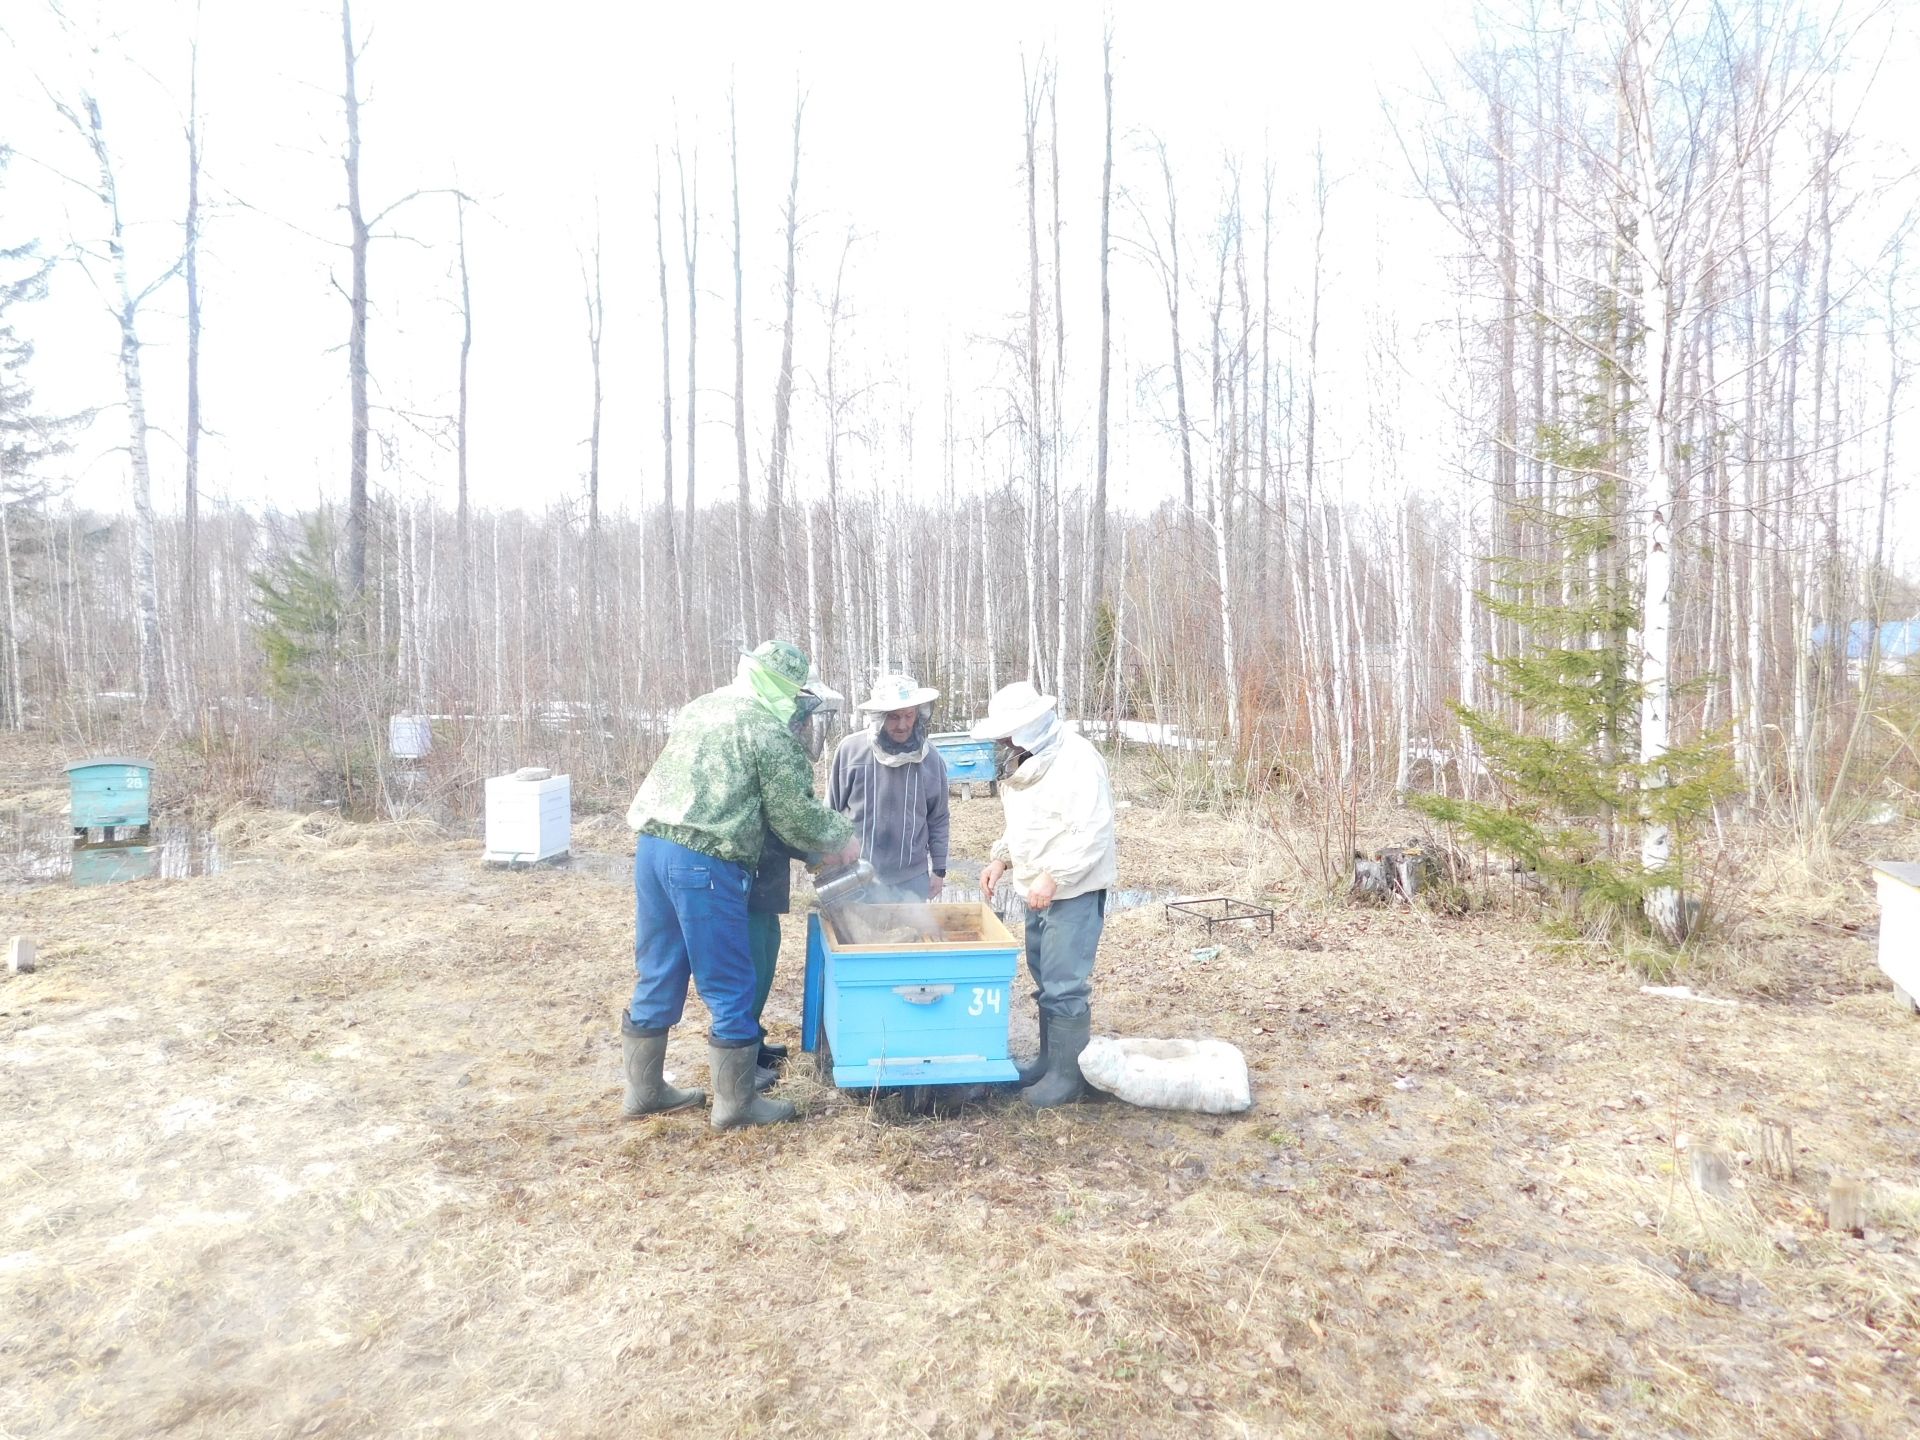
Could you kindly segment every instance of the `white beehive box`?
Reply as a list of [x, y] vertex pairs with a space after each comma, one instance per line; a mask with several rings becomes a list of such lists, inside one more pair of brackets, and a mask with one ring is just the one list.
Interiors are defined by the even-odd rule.
[[570, 848], [571, 815], [570, 776], [539, 773], [542, 779], [511, 775], [489, 778], [485, 786], [485, 861], [491, 863], [532, 863], [567, 853]]
[[1894, 985], [1897, 996], [1908, 1009], [1920, 1007], [1920, 862], [1873, 861], [1881, 913], [1878, 957], [1880, 966]]
[[432, 742], [430, 718], [423, 715], [395, 715], [390, 717], [389, 734], [390, 754], [399, 759], [422, 759], [431, 752]]

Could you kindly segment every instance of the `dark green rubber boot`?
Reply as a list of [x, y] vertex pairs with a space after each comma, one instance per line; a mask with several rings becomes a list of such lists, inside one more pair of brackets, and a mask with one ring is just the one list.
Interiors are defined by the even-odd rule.
[[1045, 1011], [1040, 1011], [1038, 1018], [1039, 1049], [1033, 1061], [1017, 1064], [1017, 1076], [1019, 1085], [1023, 1088], [1033, 1085], [1045, 1075], [1048, 1067], [1049, 1045], [1049, 1017]]
[[704, 1091], [678, 1089], [665, 1083], [663, 1072], [668, 1032], [664, 1030], [638, 1030], [623, 1016], [622, 1027], [623, 1056], [626, 1085], [622, 1110], [629, 1119], [700, 1105], [706, 1099]]
[[710, 1065], [715, 1095], [710, 1120], [712, 1127], [722, 1130], [787, 1121], [796, 1117], [796, 1109], [790, 1102], [762, 1098], [756, 1091], [756, 1065], [758, 1041], [749, 1041], [737, 1047], [723, 1047], [710, 1044]]
[[1022, 1091], [1022, 1097], [1033, 1109], [1049, 1108], [1076, 1102], [1082, 1098], [1086, 1089], [1078, 1059], [1088, 1043], [1090, 1032], [1090, 1014], [1076, 1016], [1055, 1016], [1049, 1022], [1046, 1072], [1040, 1079]]

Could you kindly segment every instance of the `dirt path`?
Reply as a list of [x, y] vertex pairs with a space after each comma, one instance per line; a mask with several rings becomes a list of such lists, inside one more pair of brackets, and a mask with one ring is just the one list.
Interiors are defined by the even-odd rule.
[[[262, 819], [234, 837], [223, 874], [86, 891], [49, 887], [0, 895], [7, 923], [41, 939], [41, 972], [0, 982], [0, 1372], [0, 1435], [811, 1435], [1898, 1436], [1920, 1432], [1920, 1027], [1894, 1017], [1858, 939], [1809, 938], [1803, 962], [1831, 982], [1792, 999], [1714, 1008], [1646, 998], [1630, 978], [1545, 953], [1534, 931], [1500, 918], [1293, 908], [1277, 938], [1231, 940], [1210, 960], [1151, 908], [1116, 916], [1101, 953], [1095, 1029], [1224, 1036], [1248, 1051], [1257, 1107], [1234, 1119], [1157, 1115], [1110, 1104], [1036, 1116], [998, 1101], [949, 1119], [902, 1122], [812, 1084], [802, 1058], [782, 1090], [806, 1108], [802, 1124], [723, 1137], [692, 1115], [621, 1123], [614, 1019], [630, 975], [631, 901], [604, 873], [486, 871], [470, 844], [370, 843], [388, 833]], [[1130, 811], [1123, 824], [1129, 884], [1244, 880], [1251, 838], [1217, 824]], [[1832, 1169], [1877, 1177], [1866, 1238], [1833, 1237], [1818, 1219]], [[1777, 1182], [1742, 1160], [1768, 1119], [1792, 1122], [1800, 1176]], [[1735, 1171], [1729, 1200], [1695, 1194], [1675, 1141], [1720, 1144]], [[788, 1039], [799, 1011], [796, 916], [771, 1012]], [[676, 1031], [668, 1068], [704, 1084], [703, 1013]], [[997, 806], [963, 807], [960, 851], [982, 854]]]

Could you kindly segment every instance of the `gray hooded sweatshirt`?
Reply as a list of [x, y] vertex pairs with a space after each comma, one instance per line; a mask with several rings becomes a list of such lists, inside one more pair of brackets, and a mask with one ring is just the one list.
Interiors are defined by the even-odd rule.
[[853, 823], [863, 857], [871, 861], [882, 884], [897, 885], [924, 880], [930, 870], [944, 874], [948, 865], [949, 827], [948, 782], [945, 761], [931, 744], [926, 745], [923, 759], [888, 765], [882, 762], [871, 729], [845, 737], [836, 750], [829, 776], [828, 807], [847, 816]]

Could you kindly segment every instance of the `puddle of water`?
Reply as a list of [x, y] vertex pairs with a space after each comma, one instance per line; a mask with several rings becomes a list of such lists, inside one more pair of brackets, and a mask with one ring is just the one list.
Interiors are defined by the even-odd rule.
[[155, 824], [147, 844], [75, 847], [67, 818], [15, 811], [0, 813], [0, 889], [16, 889], [39, 885], [67, 883], [77, 886], [92, 886], [152, 878], [172, 880], [217, 873], [223, 862], [217, 840], [207, 831], [183, 823]]

